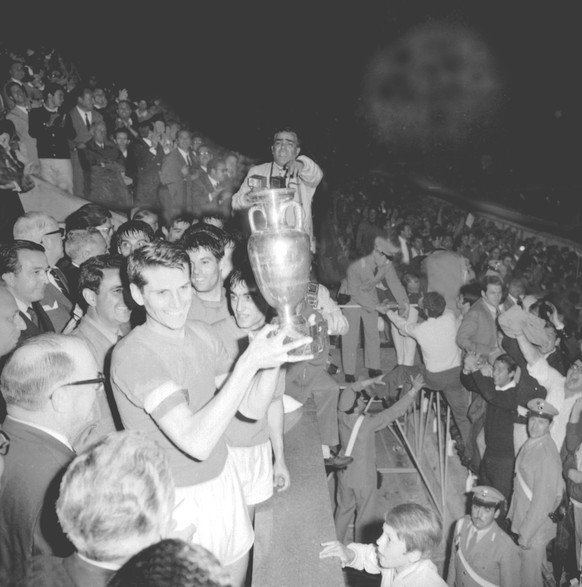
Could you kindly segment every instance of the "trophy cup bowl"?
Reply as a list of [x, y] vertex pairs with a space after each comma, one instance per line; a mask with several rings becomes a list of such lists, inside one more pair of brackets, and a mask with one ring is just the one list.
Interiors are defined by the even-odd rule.
[[[309, 235], [303, 229], [303, 210], [297, 202], [292, 201], [294, 190], [274, 188], [254, 191], [249, 194], [249, 199], [256, 204], [250, 208], [248, 215], [251, 231], [247, 246], [249, 258], [258, 287], [268, 304], [275, 308], [282, 328], [289, 326], [301, 337], [309, 334], [309, 327], [305, 319], [296, 313], [297, 307], [305, 297], [309, 278], [311, 259]], [[294, 350], [295, 355], [310, 352], [303, 348]], [[292, 217], [294, 224], [288, 223]], [[263, 222], [256, 222], [257, 218]]]

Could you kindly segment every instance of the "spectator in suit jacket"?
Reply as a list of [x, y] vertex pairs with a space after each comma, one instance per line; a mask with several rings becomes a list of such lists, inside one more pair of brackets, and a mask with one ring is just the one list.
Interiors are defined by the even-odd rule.
[[[19, 313], [18, 307], [14, 298], [4, 282], [0, 280], [0, 359], [12, 351], [16, 346], [20, 338], [20, 334], [26, 327], [22, 318]], [[0, 362], [0, 371], [2, 365]]]
[[123, 158], [125, 168], [123, 173], [125, 185], [132, 196], [134, 195], [137, 176], [137, 166], [134, 153], [130, 148], [131, 134], [126, 128], [119, 128], [114, 131], [113, 136], [113, 140], [120, 152]]
[[460, 348], [468, 352], [473, 352], [482, 356], [486, 362], [490, 360], [495, 353], [501, 354], [497, 333], [497, 316], [500, 311], [500, 306], [503, 295], [503, 284], [499, 276], [486, 276], [482, 284], [481, 297], [469, 310], [463, 318], [457, 334], [456, 341]]
[[16, 133], [14, 125], [11, 120], [0, 120], [0, 242], [10, 242], [14, 222], [24, 212], [20, 195], [32, 189], [35, 184], [30, 174], [34, 165], [30, 163], [25, 165], [20, 161], [18, 153], [14, 150], [12, 141]]
[[29, 109], [28, 100], [25, 91], [21, 85], [15, 82], [11, 82], [7, 84], [7, 91], [15, 105], [13, 109], [6, 115], [7, 119], [13, 121], [20, 144], [20, 149], [27, 163], [38, 164], [37, 141], [29, 133]]
[[5, 470], [0, 491], [0, 567], [7, 575], [21, 568], [29, 558], [36, 554], [53, 554], [64, 557], [72, 553], [72, 546], [64, 535], [55, 516], [55, 505], [61, 473], [74, 457], [72, 446], [93, 418], [96, 405], [96, 391], [103, 381], [93, 357], [83, 342], [72, 338], [53, 334], [45, 334], [29, 340], [12, 354], [4, 367], [0, 381], [8, 412], [3, 428], [11, 440], [10, 452], [5, 456]]
[[73, 170], [73, 186], [74, 194], [82, 197], [90, 194], [89, 176], [82, 167], [82, 163], [79, 157], [79, 151], [85, 149], [88, 142], [92, 139], [91, 128], [92, 123], [103, 121], [101, 114], [93, 110], [93, 91], [89, 88], [81, 87], [76, 94], [76, 106], [69, 111], [67, 123], [72, 130], [71, 135], [74, 137], [70, 140], [71, 158]]
[[[24, 576], [18, 584], [29, 586], [41, 584], [82, 587], [105, 587], [113, 574], [126, 560], [142, 549], [170, 534], [171, 512], [174, 506], [174, 485], [166, 456], [157, 443], [142, 434], [134, 432], [111, 433], [81, 454], [70, 464], [62, 480], [57, 506], [57, 515], [60, 523], [77, 552], [64, 559], [48, 555], [34, 557], [27, 566]], [[113, 477], [117, 482], [111, 483]]]
[[28, 97], [27, 89], [23, 81], [26, 75], [26, 71], [24, 65], [21, 61], [12, 61], [8, 71], [10, 77], [3, 87], [3, 99], [6, 112], [10, 111], [14, 106], [15, 104], [11, 96], [8, 91], [8, 85], [11, 83], [16, 83], [21, 86], [24, 91], [26, 96]]
[[102, 120], [91, 124], [91, 133], [93, 138], [88, 142], [85, 149], [81, 151], [80, 156], [85, 172], [89, 174], [89, 193], [87, 197], [92, 201], [100, 204], [110, 209], [123, 210], [130, 210], [132, 202], [124, 180], [125, 163], [122, 155], [118, 148], [108, 140], [106, 126]]
[[165, 223], [168, 227], [174, 217], [187, 211], [193, 212], [193, 182], [198, 176], [191, 150], [191, 133], [187, 130], [180, 130], [177, 135], [177, 147], [165, 156], [160, 175], [162, 186], [160, 198]]
[[114, 122], [114, 129], [125, 128], [129, 132], [132, 138], [139, 139], [141, 133], [139, 130], [137, 117], [132, 112], [132, 108], [130, 102], [126, 100], [119, 100], [117, 107], [117, 115]]
[[73, 309], [72, 296], [66, 277], [57, 264], [64, 256], [63, 238], [64, 232], [53, 217], [40, 212], [29, 212], [20, 217], [14, 225], [14, 238], [27, 240], [43, 245], [49, 265], [47, 276], [48, 282], [43, 299], [41, 301], [43, 308], [47, 313], [57, 332], [62, 332], [69, 320]]
[[93, 99], [94, 111], [101, 115], [106, 126], [108, 137], [114, 131], [114, 121], [109, 109], [108, 108], [108, 100], [104, 89], [100, 87], [95, 87], [93, 90]]
[[67, 235], [65, 243], [65, 251], [68, 258], [68, 262], [60, 266], [67, 279], [72, 297], [75, 303], [79, 303], [82, 297], [78, 287], [80, 268], [85, 261], [96, 256], [106, 254], [108, 249], [107, 244], [101, 233], [95, 229], [87, 229], [70, 231]]
[[43, 91], [44, 102], [40, 108], [32, 109], [29, 114], [29, 135], [37, 140], [37, 147], [40, 166], [40, 176], [49, 183], [69, 193], [73, 191], [73, 180], [69, 141], [74, 138], [74, 131], [71, 125], [66, 125], [67, 117], [60, 110], [64, 101], [64, 92], [58, 84], [47, 83]]
[[44, 298], [46, 287], [48, 283], [47, 272], [49, 267], [44, 248], [39, 244], [28, 241], [13, 241], [15, 242], [0, 247], [0, 276], [15, 299], [20, 315], [25, 324], [26, 328], [21, 332], [20, 341], [45, 332], [54, 332], [54, 326], [39, 302]]
[[214, 215], [219, 217], [226, 218], [231, 215], [231, 206], [232, 190], [228, 180], [226, 162], [220, 158], [214, 158], [207, 163], [207, 174], [201, 172], [198, 177], [193, 183], [194, 214], [199, 215]]
[[158, 191], [160, 183], [160, 173], [164, 157], [164, 152], [162, 147], [159, 143], [155, 133], [153, 123], [147, 121], [139, 125], [140, 136], [132, 145], [132, 147], [137, 166], [137, 179], [135, 197], [135, 203], [141, 206], [151, 207], [153, 209], [159, 209], [160, 205], [158, 195]]

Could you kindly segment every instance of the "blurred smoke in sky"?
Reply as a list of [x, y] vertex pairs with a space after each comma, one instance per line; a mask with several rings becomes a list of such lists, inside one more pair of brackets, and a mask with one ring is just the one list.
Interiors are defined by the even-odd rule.
[[465, 26], [437, 23], [429, 23], [414, 29], [397, 42], [381, 50], [372, 58], [364, 75], [363, 88], [359, 104], [359, 113], [372, 134], [379, 142], [422, 152], [467, 140], [471, 132], [488, 127], [495, 123], [499, 108], [502, 85], [494, 60], [488, 48], [475, 32]]

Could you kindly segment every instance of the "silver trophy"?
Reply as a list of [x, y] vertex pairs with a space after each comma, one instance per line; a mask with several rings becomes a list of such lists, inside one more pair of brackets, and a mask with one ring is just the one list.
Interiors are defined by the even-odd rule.
[[[299, 203], [293, 201], [294, 190], [282, 188], [256, 188], [247, 195], [253, 205], [248, 212], [251, 234], [248, 241], [248, 253], [252, 269], [258, 286], [265, 300], [277, 311], [278, 321], [281, 327], [291, 326], [297, 337], [311, 335], [310, 326], [302, 315], [298, 313], [298, 305], [305, 299], [311, 264], [310, 239], [303, 227], [303, 211]], [[309, 350], [298, 349], [293, 353], [316, 352], [321, 344], [314, 340]]]

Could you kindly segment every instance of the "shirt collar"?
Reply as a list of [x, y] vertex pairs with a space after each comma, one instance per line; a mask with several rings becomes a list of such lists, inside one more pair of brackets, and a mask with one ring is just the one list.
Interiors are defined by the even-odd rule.
[[23, 302], [16, 298], [15, 299], [16, 303], [18, 308], [20, 312], [27, 314], [30, 307], [32, 306], [24, 304]]
[[116, 571], [120, 569], [121, 565], [117, 564], [98, 561], [93, 560], [84, 556], [78, 552], [75, 554], [82, 560], [94, 566], [109, 570]]
[[495, 386], [495, 390], [500, 391], [504, 391], [511, 388], [515, 386], [515, 382], [514, 381], [510, 381], [510, 382], [503, 386], [499, 387], [500, 386]]

